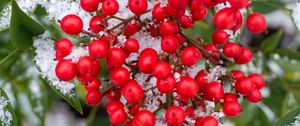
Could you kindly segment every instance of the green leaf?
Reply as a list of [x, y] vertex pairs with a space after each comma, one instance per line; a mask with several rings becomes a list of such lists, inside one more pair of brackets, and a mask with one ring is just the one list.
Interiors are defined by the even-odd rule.
[[260, 47], [261, 50], [265, 53], [267, 53], [274, 50], [278, 45], [281, 39], [283, 32], [284, 31], [280, 30], [278, 31], [272, 35], [266, 38], [262, 43]]
[[278, 116], [282, 115], [282, 110], [283, 102], [287, 93], [287, 92], [284, 86], [285, 82], [278, 78], [277, 78], [272, 81], [273, 82], [268, 83], [270, 88], [270, 97], [265, 98], [263, 99], [263, 103], [265, 104]]
[[47, 82], [47, 85], [57, 94], [62, 98], [68, 102], [73, 108], [81, 114], [83, 114], [83, 112], [80, 102], [76, 93], [74, 91], [74, 94], [70, 96], [65, 95], [62, 93], [56, 88], [51, 84], [52, 83], [47, 80], [48, 79], [43, 79]]
[[31, 18], [25, 13], [22, 11], [14, 0], [12, 0], [12, 11], [9, 34], [12, 44], [17, 48], [23, 50], [25, 50], [31, 47], [33, 42], [32, 39], [33, 36], [36, 36], [43, 33], [45, 30], [43, 26], [42, 26], [37, 22]]
[[2, 59], [0, 61], [0, 65], [4, 62], [11, 57], [16, 53], [18, 52], [18, 49], [16, 49], [8, 55]]
[[[17, 126], [17, 121], [16, 117], [14, 113], [14, 111], [8, 98], [6, 94], [2, 88], [0, 88], [0, 102], [1, 106], [3, 106], [4, 107], [2, 111], [5, 113], [4, 116], [7, 120], [2, 120], [1, 118], [0, 122], [0, 125], [11, 126]], [[9, 116], [11, 117], [8, 117]]]
[[251, 2], [251, 6], [253, 6], [256, 12], [259, 12], [264, 14], [272, 12], [279, 9], [287, 11], [289, 11], [285, 8], [285, 4], [282, 2], [278, 0], [256, 0]]
[[286, 114], [280, 118], [278, 120], [274, 125], [275, 126], [284, 126], [292, 124], [296, 119], [295, 118], [295, 117], [300, 115], [300, 108], [297, 108], [293, 110]]
[[285, 98], [283, 102], [282, 111], [283, 114], [285, 114], [290, 111], [298, 107], [299, 107], [300, 101], [299, 93], [294, 91], [292, 91], [288, 93]]
[[5, 7], [6, 6], [7, 6], [10, 1], [11, 0], [1, 0], [0, 3], [0, 13]]
[[38, 117], [39, 121], [39, 124], [42, 125], [44, 124], [46, 112], [46, 109], [48, 105], [47, 103], [48, 103], [47, 91], [44, 86], [43, 83], [37, 83], [31, 82], [29, 86], [29, 91], [28, 89], [27, 94], [31, 107], [31, 108], [34, 114]]
[[[59, 91], [56, 87], [52, 86], [54, 85], [50, 83], [52, 82], [50, 82], [45, 78], [43, 78], [43, 79], [52, 90], [62, 98], [68, 102], [73, 108], [81, 114], [83, 114], [83, 111], [78, 97], [76, 93], [75, 94], [75, 90], [74, 93], [70, 96], [68, 96]], [[37, 67], [39, 71], [41, 71], [39, 67], [36, 64], [36, 68]]]

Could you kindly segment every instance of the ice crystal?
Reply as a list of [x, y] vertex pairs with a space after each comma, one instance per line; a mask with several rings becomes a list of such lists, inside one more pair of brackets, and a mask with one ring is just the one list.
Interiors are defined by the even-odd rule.
[[208, 82], [217, 81], [219, 80], [217, 79], [223, 75], [226, 75], [226, 68], [221, 66], [216, 66], [210, 69], [209, 70], [207, 74], [207, 78], [206, 78]]
[[73, 47], [72, 51], [71, 52], [68, 56], [64, 57], [64, 59], [66, 59], [70, 60], [74, 63], [79, 62], [77, 61], [81, 58], [79, 57], [86, 56], [89, 54], [88, 49], [88, 47]]
[[288, 126], [300, 126], [300, 114], [298, 115], [295, 117], [293, 118], [296, 120], [289, 125], [285, 125]]

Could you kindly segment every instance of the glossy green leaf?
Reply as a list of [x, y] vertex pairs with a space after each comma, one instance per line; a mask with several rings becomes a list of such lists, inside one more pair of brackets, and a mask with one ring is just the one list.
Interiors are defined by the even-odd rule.
[[251, 6], [253, 6], [256, 12], [264, 13], [264, 14], [272, 12], [279, 9], [284, 10], [288, 10], [285, 8], [285, 4], [282, 2], [278, 0], [256, 0], [251, 2]]
[[264, 98], [262, 102], [268, 106], [269, 106], [272, 111], [278, 116], [282, 115], [282, 108], [283, 102], [287, 93], [287, 92], [284, 86], [285, 84], [285, 82], [284, 82], [278, 78], [277, 78], [272, 81], [273, 82], [268, 83], [270, 88], [270, 97]]
[[0, 12], [9, 4], [10, 0], [1, 0], [0, 3]]
[[9, 29], [10, 37], [11, 41], [14, 46], [19, 49], [24, 50], [25, 50], [31, 47], [33, 42], [32, 39], [33, 36], [36, 36], [43, 33], [45, 31], [44, 27], [30, 17], [22, 11], [14, 0], [12, 0], [11, 4], [12, 6], [12, 12], [10, 26], [10, 31]]
[[279, 31], [268, 37], [263, 41], [260, 47], [261, 50], [265, 53], [267, 53], [274, 50], [275, 48], [276, 50], [276, 48], [280, 42], [283, 32], [284, 31], [280, 30]]
[[300, 101], [299, 92], [292, 91], [288, 93], [285, 98], [283, 102], [282, 113], [285, 114], [290, 111], [298, 107], [299, 107], [300, 103]]
[[274, 125], [275, 126], [282, 126], [291, 125], [296, 119], [294, 118], [300, 115], [300, 108], [297, 108], [293, 110], [286, 114], [280, 118], [276, 122]]
[[14, 113], [14, 111], [8, 98], [6, 94], [2, 88], [0, 88], [0, 103], [3, 108], [3, 110], [1, 110], [3, 113], [2, 117], [3, 115], [5, 119], [6, 120], [2, 120], [3, 118], [0, 119], [0, 125], [7, 126], [17, 126], [17, 119]]

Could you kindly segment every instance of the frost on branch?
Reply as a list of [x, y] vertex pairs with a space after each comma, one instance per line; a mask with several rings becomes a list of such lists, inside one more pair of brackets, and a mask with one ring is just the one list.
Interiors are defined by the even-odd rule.
[[[0, 96], [0, 121], [2, 126], [10, 126], [12, 122], [13, 118], [13, 117], [12, 113], [8, 111], [7, 107], [9, 104], [9, 103], [8, 99], [2, 96]], [[0, 94], [2, 93], [0, 89]]]
[[45, 78], [49, 83], [51, 85], [61, 92], [63, 94], [69, 96], [73, 96], [74, 94], [75, 85], [73, 83], [69, 82], [65, 82], [61, 81], [56, 77], [55, 70], [56, 64], [59, 62], [55, 60], [55, 58], [54, 41], [49, 38], [47, 38], [47, 33], [43, 34], [45, 35], [41, 35], [38, 37], [34, 38], [34, 41], [33, 46], [35, 47], [35, 51], [36, 55], [34, 59], [36, 64], [40, 71], [43, 78]]

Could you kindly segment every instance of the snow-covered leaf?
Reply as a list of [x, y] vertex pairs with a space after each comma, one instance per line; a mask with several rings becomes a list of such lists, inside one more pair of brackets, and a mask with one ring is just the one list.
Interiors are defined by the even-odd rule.
[[300, 108], [297, 108], [293, 110], [286, 114], [280, 118], [278, 120], [275, 124], [274, 126], [298, 126], [300, 123]]
[[41, 34], [45, 31], [44, 27], [30, 17], [24, 12], [20, 9], [16, 1], [12, 0], [11, 4], [12, 6], [12, 11], [10, 24], [10, 28], [9, 32], [11, 41], [14, 46], [19, 49], [25, 50], [32, 46], [33, 40], [32, 42], [32, 37]]
[[36, 65], [40, 72], [42, 77], [46, 80], [47, 84], [61, 97], [67, 101], [70, 105], [80, 113], [82, 114], [82, 108], [76, 93], [75, 88], [75, 84], [72, 82], [65, 82], [61, 81], [56, 77], [55, 73], [55, 69], [57, 62], [55, 59], [54, 41], [49, 38], [49, 36], [45, 33], [44, 35], [40, 35], [39, 37], [34, 38], [34, 44], [33, 44], [35, 53], [34, 60]]
[[10, 102], [6, 94], [2, 89], [1, 87], [0, 89], [0, 125], [3, 126], [17, 126], [17, 120], [12, 107]]

